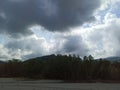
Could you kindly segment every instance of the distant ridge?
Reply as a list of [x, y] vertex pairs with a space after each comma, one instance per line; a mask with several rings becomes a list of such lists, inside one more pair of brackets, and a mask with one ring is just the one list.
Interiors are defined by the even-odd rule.
[[120, 61], [120, 57], [116, 56], [111, 57], [104, 58], [102, 58], [110, 61], [112, 62], [119, 61]]
[[[33, 58], [27, 59], [29, 60], [33, 60], [31, 59], [38, 60], [45, 60], [52, 59], [56, 57], [56, 55], [52, 54], [53, 55], [48, 55], [39, 57]], [[120, 63], [120, 57], [118, 56], [111, 56], [113, 57], [109, 57], [96, 59], [94, 60], [101, 60], [99, 59], [107, 60], [111, 62], [119, 61]]]

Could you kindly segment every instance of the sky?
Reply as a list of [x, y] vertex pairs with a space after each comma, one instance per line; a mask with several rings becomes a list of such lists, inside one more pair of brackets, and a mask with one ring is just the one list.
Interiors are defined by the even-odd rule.
[[13, 59], [13, 58], [25, 60], [29, 58], [39, 57], [44, 55], [57, 54], [74, 54], [78, 55], [82, 57], [87, 55], [91, 55], [95, 57], [96, 58], [101, 58], [113, 56], [120, 56], [120, 6], [120, 0], [0, 0], [0, 59], [3, 60]]

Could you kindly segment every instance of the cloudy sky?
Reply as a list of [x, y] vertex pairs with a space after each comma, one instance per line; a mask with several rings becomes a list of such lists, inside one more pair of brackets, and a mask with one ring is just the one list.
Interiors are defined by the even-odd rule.
[[0, 58], [1, 60], [5, 60], [14, 58], [21, 59], [25, 59], [42, 56], [44, 55], [55, 54], [76, 54], [82, 56], [88, 55], [92, 55], [96, 58], [100, 58], [112, 56], [120, 56], [120, 4], [120, 0], [0, 0]]

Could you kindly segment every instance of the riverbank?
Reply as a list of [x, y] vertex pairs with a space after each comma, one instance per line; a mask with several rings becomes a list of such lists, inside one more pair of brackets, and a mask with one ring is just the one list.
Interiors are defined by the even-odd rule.
[[55, 82], [55, 80], [33, 80], [29, 81], [25, 80], [26, 81], [11, 79], [13, 78], [1, 78], [0, 81], [0, 90], [120, 90], [120, 84], [118, 83], [114, 84], [116, 83], [99, 83], [101, 82], [97, 83], [64, 83], [66, 82], [62, 83], [58, 81]]

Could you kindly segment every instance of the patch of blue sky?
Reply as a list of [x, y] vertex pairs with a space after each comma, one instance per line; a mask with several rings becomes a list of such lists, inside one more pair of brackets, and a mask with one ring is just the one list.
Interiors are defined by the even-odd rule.
[[[107, 13], [109, 13], [111, 9], [111, 2], [109, 3], [107, 3], [106, 7], [104, 9], [100, 10], [98, 10], [98, 11], [95, 16], [95, 17], [99, 17], [99, 21], [96, 22], [103, 23], [104, 23], [104, 19]], [[83, 28], [87, 28], [91, 27], [91, 24], [90, 23], [86, 23], [82, 25]]]
[[99, 42], [97, 45], [98, 48], [96, 49], [100, 50], [103, 49], [103, 43]]
[[54, 37], [53, 33], [46, 30], [41, 30], [37, 29], [39, 30], [32, 30], [37, 37], [40, 38], [45, 38], [48, 42], [54, 38]]
[[86, 23], [81, 26], [84, 28], [88, 28], [92, 26], [88, 23]]
[[104, 9], [99, 11], [97, 14], [99, 17], [100, 15], [100, 22], [103, 23], [104, 22], [104, 18], [106, 14], [110, 12], [111, 8], [111, 3], [108, 3], [106, 8], [104, 8]]
[[1, 44], [5, 44], [6, 40], [5, 41], [5, 36], [1, 35], [0, 36], [0, 42]]
[[113, 7], [112, 5], [112, 8], [110, 12], [115, 14], [119, 19], [120, 17], [120, 2], [116, 2], [114, 5]]

